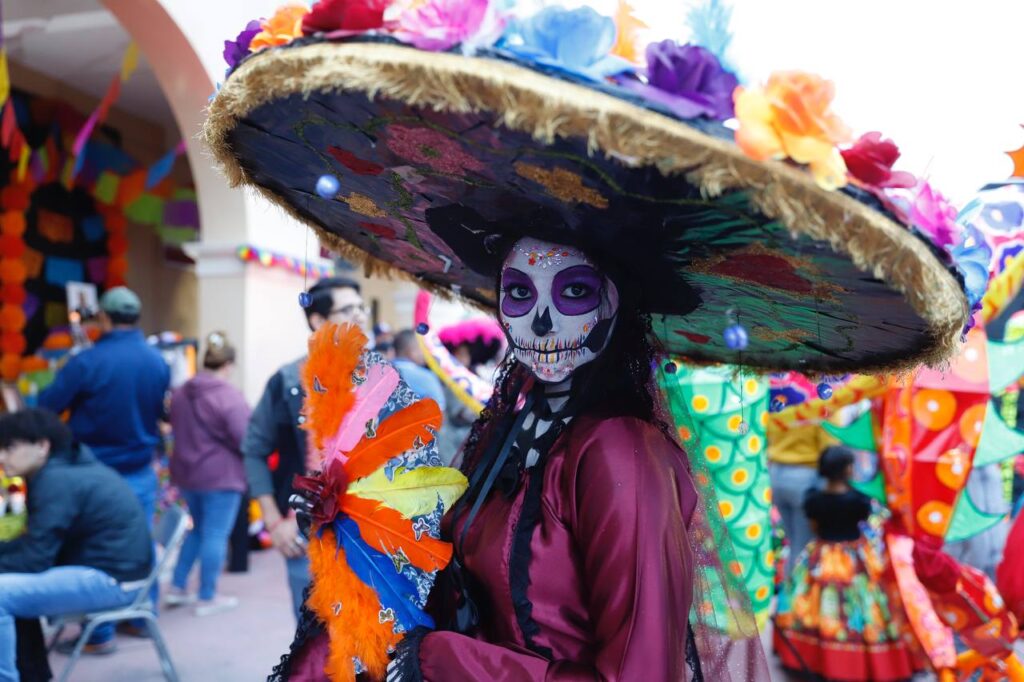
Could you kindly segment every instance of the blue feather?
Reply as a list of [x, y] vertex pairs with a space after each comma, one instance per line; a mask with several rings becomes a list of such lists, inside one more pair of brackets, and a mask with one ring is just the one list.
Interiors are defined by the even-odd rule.
[[724, 68], [732, 72], [737, 73], [730, 61], [727, 53], [733, 37], [730, 28], [732, 8], [727, 4], [727, 0], [704, 0], [699, 4], [695, 6], [688, 12], [686, 21], [691, 33], [691, 42], [708, 50], [716, 56]]
[[407, 632], [420, 625], [433, 629], [435, 624], [430, 617], [413, 602], [418, 593], [415, 584], [405, 576], [396, 572], [394, 563], [388, 556], [373, 549], [362, 540], [357, 524], [352, 519], [338, 515], [334, 522], [334, 529], [340, 545], [344, 549], [348, 565], [360, 580], [375, 590], [383, 610], [391, 609], [398, 624]]

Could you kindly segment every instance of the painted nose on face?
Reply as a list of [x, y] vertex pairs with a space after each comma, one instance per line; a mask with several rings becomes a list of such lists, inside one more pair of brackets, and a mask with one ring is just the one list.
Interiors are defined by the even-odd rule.
[[552, 330], [553, 326], [552, 320], [550, 314], [550, 309], [546, 307], [542, 313], [535, 313], [535, 316], [531, 324], [531, 329], [534, 334], [539, 337], [545, 336]]

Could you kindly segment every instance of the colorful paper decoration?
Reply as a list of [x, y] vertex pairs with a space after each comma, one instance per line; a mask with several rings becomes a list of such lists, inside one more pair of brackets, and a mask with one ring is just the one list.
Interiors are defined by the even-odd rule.
[[676, 362], [675, 374], [662, 373], [662, 382], [680, 438], [696, 470], [709, 470], [721, 513], [734, 549], [736, 564], [728, 567], [746, 585], [754, 611], [761, 623], [767, 617], [773, 592], [772, 587], [775, 570], [774, 552], [770, 549], [771, 531], [770, 511], [771, 493], [765, 454], [768, 411], [768, 384], [762, 379], [740, 373], [731, 367], [695, 368]]
[[111, 107], [119, 96], [122, 83], [128, 80], [137, 67], [138, 59], [138, 47], [133, 41], [128, 47], [123, 57], [120, 72], [112, 79], [111, 83], [96, 109], [87, 119], [77, 134], [72, 147], [73, 157], [73, 169], [70, 175], [71, 179], [78, 175], [84, 162], [83, 152], [87, 141], [97, 125], [102, 124], [108, 114]]
[[336, 276], [336, 268], [332, 265], [309, 264], [297, 258], [276, 253], [269, 250], [249, 245], [243, 245], [237, 249], [237, 255], [242, 261], [258, 263], [266, 267], [274, 267], [284, 269], [296, 274], [317, 279]]

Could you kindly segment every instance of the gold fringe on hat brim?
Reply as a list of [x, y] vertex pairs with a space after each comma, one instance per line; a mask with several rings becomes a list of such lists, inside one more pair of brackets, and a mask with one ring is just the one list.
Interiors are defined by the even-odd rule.
[[901, 361], [858, 368], [861, 372], [900, 371], [922, 362], [934, 367], [956, 354], [969, 309], [960, 285], [923, 242], [880, 213], [842, 193], [820, 189], [807, 173], [783, 163], [753, 161], [730, 142], [708, 136], [685, 124], [598, 91], [546, 76], [509, 62], [444, 53], [431, 53], [392, 44], [323, 42], [298, 47], [270, 49], [247, 60], [228, 79], [211, 104], [204, 130], [205, 139], [233, 185], [247, 185], [318, 231], [326, 245], [351, 261], [362, 263], [369, 274], [402, 276], [445, 296], [449, 291], [414, 277], [370, 255], [296, 212], [284, 198], [252, 181], [233, 154], [228, 139], [237, 122], [264, 104], [296, 94], [308, 96], [315, 92], [355, 91], [403, 102], [413, 106], [456, 113], [491, 112], [500, 126], [528, 133], [545, 145], [560, 137], [586, 138], [590, 154], [604, 153], [637, 166], [653, 165], [665, 174], [681, 173], [710, 197], [739, 187], [749, 192], [752, 203], [763, 214], [784, 224], [793, 233], [828, 242], [838, 251], [850, 255], [855, 265], [898, 290], [927, 324], [933, 343]]

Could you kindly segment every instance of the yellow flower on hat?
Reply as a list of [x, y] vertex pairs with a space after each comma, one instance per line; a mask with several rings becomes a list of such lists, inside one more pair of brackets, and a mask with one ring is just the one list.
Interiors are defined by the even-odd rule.
[[303, 18], [309, 13], [309, 9], [302, 5], [293, 4], [280, 7], [270, 19], [260, 20], [262, 31], [254, 36], [249, 45], [249, 51], [254, 52], [269, 47], [286, 44], [303, 35], [302, 28]]
[[832, 82], [806, 72], [791, 71], [772, 74], [764, 88], [737, 88], [734, 94], [735, 109], [739, 127], [736, 133], [736, 142], [747, 155], [756, 160], [788, 158], [809, 167], [818, 185], [826, 189], [835, 189], [846, 184], [846, 167], [837, 145], [851, 140], [850, 129], [829, 109], [835, 93]]

